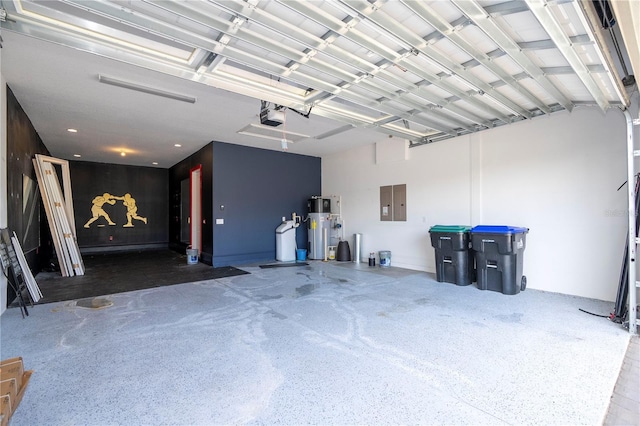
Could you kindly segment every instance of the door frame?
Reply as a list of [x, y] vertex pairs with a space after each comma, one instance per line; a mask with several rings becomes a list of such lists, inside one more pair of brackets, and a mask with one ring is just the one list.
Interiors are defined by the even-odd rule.
[[200, 257], [202, 250], [202, 178], [202, 165], [198, 165], [190, 170], [190, 245], [192, 249], [198, 249], [198, 256]]

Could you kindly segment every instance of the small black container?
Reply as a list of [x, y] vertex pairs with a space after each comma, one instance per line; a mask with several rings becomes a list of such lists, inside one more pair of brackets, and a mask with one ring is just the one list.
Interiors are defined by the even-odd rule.
[[351, 255], [349, 245], [347, 241], [340, 241], [337, 248], [336, 260], [339, 261], [351, 261]]
[[375, 267], [376, 263], [375, 253], [371, 253], [369, 257], [368, 264], [370, 266]]

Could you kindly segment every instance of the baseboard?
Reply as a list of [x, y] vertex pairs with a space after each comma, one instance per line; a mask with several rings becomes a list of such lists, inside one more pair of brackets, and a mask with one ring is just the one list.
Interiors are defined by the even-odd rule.
[[84, 255], [85, 254], [98, 254], [105, 253], [126, 252], [146, 250], [155, 250], [168, 249], [169, 247], [168, 243], [153, 243], [149, 244], [122, 245], [114, 246], [112, 245], [108, 246], [86, 247], [80, 247], [80, 253]]
[[275, 261], [275, 251], [267, 251], [263, 252], [229, 255], [213, 256], [212, 262], [214, 267], [235, 266], [248, 263], [263, 262], [271, 262]]

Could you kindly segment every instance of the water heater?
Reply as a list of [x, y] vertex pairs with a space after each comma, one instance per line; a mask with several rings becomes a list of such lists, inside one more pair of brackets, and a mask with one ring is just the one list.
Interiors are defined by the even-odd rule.
[[308, 202], [308, 258], [315, 260], [324, 259], [329, 254], [325, 252], [329, 243], [325, 238], [329, 239], [331, 206], [330, 199], [324, 199], [320, 197], [312, 197]]

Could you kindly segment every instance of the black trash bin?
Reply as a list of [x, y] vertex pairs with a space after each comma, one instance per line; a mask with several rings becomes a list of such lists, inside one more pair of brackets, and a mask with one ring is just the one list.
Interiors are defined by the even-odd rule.
[[491, 226], [480, 225], [470, 229], [472, 248], [475, 253], [477, 272], [477, 287], [482, 290], [488, 290], [500, 292], [507, 295], [513, 295], [525, 290], [526, 286], [526, 278], [523, 274], [523, 255], [526, 244], [526, 235], [529, 228], [506, 226]]
[[435, 225], [429, 229], [432, 247], [435, 249], [436, 267], [436, 277], [438, 282], [446, 282], [456, 284], [462, 286], [471, 284], [475, 279], [474, 257], [470, 249], [470, 227], [464, 226], [453, 226]]

